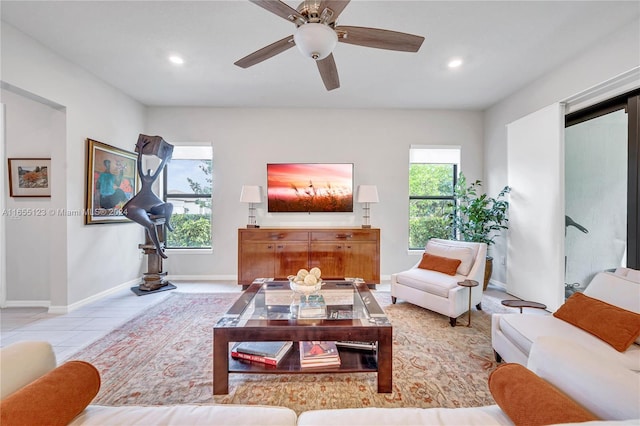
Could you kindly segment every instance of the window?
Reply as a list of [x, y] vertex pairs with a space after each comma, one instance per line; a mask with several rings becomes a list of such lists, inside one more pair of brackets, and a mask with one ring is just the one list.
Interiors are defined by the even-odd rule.
[[430, 238], [451, 238], [451, 220], [449, 215], [455, 205], [454, 190], [457, 181], [460, 147], [411, 146], [410, 151], [409, 180], [409, 250], [423, 249]]
[[173, 203], [173, 214], [171, 218], [171, 222], [174, 228], [174, 232], [167, 232], [166, 239], [166, 247], [170, 249], [179, 249], [211, 248], [212, 168], [212, 146], [201, 146], [175, 146], [172, 159], [167, 165], [164, 172], [164, 182], [163, 189], [165, 202]]

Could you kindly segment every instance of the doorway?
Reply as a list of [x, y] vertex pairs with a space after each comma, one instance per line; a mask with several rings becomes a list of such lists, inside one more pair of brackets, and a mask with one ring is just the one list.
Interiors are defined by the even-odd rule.
[[565, 116], [565, 298], [577, 291], [583, 291], [596, 273], [624, 266], [637, 269], [640, 263], [638, 249], [638, 129], [638, 90]]

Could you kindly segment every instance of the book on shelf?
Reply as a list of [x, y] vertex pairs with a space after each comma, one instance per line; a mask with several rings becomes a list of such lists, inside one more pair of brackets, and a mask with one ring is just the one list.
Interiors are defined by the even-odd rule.
[[354, 349], [372, 351], [377, 351], [377, 342], [363, 341], [336, 341], [336, 345], [339, 347], [342, 347], [350, 349]]
[[358, 317], [357, 314], [354, 314], [354, 310], [352, 305], [331, 305], [327, 307], [327, 318], [332, 319], [353, 319]]
[[340, 358], [336, 344], [334, 341], [300, 341], [299, 343], [300, 363], [301, 367], [316, 367], [340, 365]]
[[273, 341], [271, 342], [238, 342], [234, 344], [231, 350], [231, 356], [234, 358], [247, 360], [272, 365], [277, 365], [287, 354], [293, 347], [293, 341]]

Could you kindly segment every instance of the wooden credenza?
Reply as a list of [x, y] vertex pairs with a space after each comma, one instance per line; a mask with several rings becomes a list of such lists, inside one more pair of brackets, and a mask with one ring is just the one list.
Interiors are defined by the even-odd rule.
[[290, 275], [295, 275], [300, 268], [309, 269], [316, 266], [321, 268], [323, 279], [348, 277], [363, 278], [365, 282], [375, 284], [380, 282], [380, 229], [374, 228], [239, 228], [238, 233], [238, 284], [247, 286], [257, 278], [268, 277], [283, 279]]

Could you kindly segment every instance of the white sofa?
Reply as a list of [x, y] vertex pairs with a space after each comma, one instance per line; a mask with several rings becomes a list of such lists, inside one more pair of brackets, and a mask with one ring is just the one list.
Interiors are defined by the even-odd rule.
[[[93, 425], [97, 426], [118, 425], [138, 425], [142, 426], [161, 425], [201, 425], [224, 426], [228, 425], [241, 426], [295, 426], [297, 422], [296, 412], [288, 408], [268, 406], [218, 405], [131, 406], [109, 406], [89, 405], [68, 425]], [[56, 364], [55, 355], [49, 343], [33, 341], [23, 341], [2, 348], [0, 352], [0, 399], [4, 399], [55, 368]], [[39, 402], [34, 401], [34, 407]]]
[[[551, 315], [507, 313], [508, 314], [492, 314], [492, 345], [498, 361], [503, 360], [510, 363], [517, 363], [527, 365], [533, 342], [541, 336], [550, 336], [560, 338], [572, 344], [578, 344], [587, 348], [589, 352], [599, 355], [610, 362], [627, 368], [640, 374], [640, 338], [624, 352], [619, 352], [611, 346], [593, 335], [585, 331]], [[592, 280], [585, 290], [583, 294], [633, 312], [640, 313], [640, 280], [637, 276], [637, 271], [622, 268], [614, 272], [599, 272]]]
[[462, 261], [454, 276], [432, 270], [418, 268], [420, 261], [408, 270], [391, 275], [391, 289], [392, 303], [396, 303], [397, 298], [449, 317], [451, 326], [456, 326], [456, 318], [469, 310], [469, 288], [460, 286], [456, 284], [467, 279], [477, 281], [479, 285], [471, 288], [471, 305], [480, 310], [483, 291], [483, 286], [487, 247], [485, 243], [479, 243], [438, 239], [429, 239], [424, 252], [443, 257], [458, 259]]
[[[598, 357], [590, 357], [589, 352], [576, 345], [568, 345], [560, 339], [549, 337], [542, 337], [533, 345], [529, 369], [570, 397], [596, 416], [605, 420], [582, 423], [579, 425], [640, 425], [640, 380], [638, 376], [630, 374], [628, 370], [614, 364], [602, 363]], [[303, 412], [298, 418], [298, 426], [344, 425], [355, 426], [400, 425], [512, 425], [510, 418], [496, 405], [482, 407], [464, 408], [376, 408], [321, 410]]]
[[[464, 408], [362, 408], [306, 411], [297, 416], [293, 410], [282, 407], [227, 405], [124, 406], [113, 407], [90, 405], [68, 424], [73, 425], [234, 425], [324, 426], [329, 425], [367, 426], [386, 425], [514, 425], [498, 405]], [[637, 425], [640, 418], [637, 401], [640, 397], [639, 389], [633, 387], [634, 381], [625, 375], [628, 371], [614, 364], [601, 364], [598, 359], [591, 359], [574, 346], [568, 346], [556, 340], [542, 338], [534, 344], [530, 358], [532, 370], [597, 416], [608, 420], [580, 424], [615, 425]], [[47, 342], [20, 342], [0, 349], [0, 381], [1, 399], [5, 400], [55, 367], [55, 355]], [[33, 401], [34, 408], [39, 401]]]

